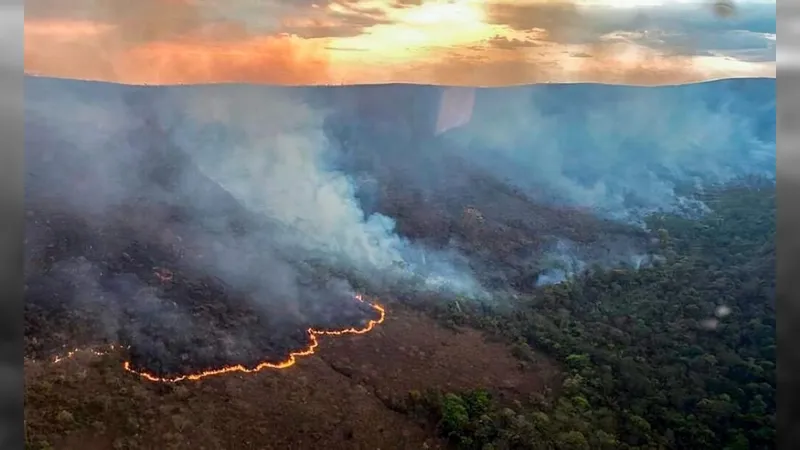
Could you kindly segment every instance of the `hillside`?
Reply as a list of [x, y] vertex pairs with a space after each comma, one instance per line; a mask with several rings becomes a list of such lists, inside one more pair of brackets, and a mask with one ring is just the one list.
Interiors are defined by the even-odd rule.
[[[774, 80], [737, 80], [655, 89], [586, 85], [553, 85], [477, 91], [469, 124], [437, 134], [442, 88], [414, 86], [279, 89], [253, 86], [135, 87], [28, 77], [26, 81], [26, 431], [31, 448], [386, 448], [678, 448], [769, 448], [774, 428]], [[124, 360], [135, 370], [169, 378], [233, 366], [280, 365], [289, 358], [291, 367], [221, 375], [172, 384], [151, 383], [121, 369]], [[68, 360], [49, 362], [74, 346], [83, 349]]]
[[[463, 448], [532, 448], [585, 448], [770, 449], [775, 447], [776, 396], [775, 239], [776, 228], [774, 183], [752, 180], [715, 190], [715, 211], [700, 221], [666, 215], [652, 218], [667, 259], [654, 267], [635, 271], [596, 271], [522, 299], [513, 313], [487, 317], [484, 311], [454, 313], [457, 323], [468, 323], [504, 336], [510, 342], [517, 342], [516, 354], [524, 355], [531, 347], [543, 350], [565, 364], [567, 373], [559, 398], [543, 398], [517, 417], [501, 407], [484, 407], [489, 419], [470, 413], [442, 430]], [[427, 412], [448, 425], [448, 415], [457, 415], [459, 399], [436, 400], [436, 396], [416, 402]]]

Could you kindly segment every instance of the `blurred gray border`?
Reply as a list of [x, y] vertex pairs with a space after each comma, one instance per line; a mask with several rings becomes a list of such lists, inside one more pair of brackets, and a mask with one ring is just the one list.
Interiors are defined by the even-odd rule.
[[23, 105], [24, 99], [23, 52], [24, 15], [22, 1], [4, 0], [0, 3], [0, 72], [0, 123], [3, 149], [0, 164], [0, 231], [0, 281], [3, 287], [0, 308], [0, 449], [18, 449], [24, 446], [23, 408], [24, 404], [23, 345], [23, 253], [24, 137]]
[[795, 347], [800, 341], [800, 330], [796, 325], [800, 319], [800, 212], [798, 196], [800, 188], [800, 108], [796, 101], [800, 99], [800, 65], [795, 61], [786, 58], [796, 54], [800, 44], [797, 40], [800, 28], [800, 5], [784, 1], [777, 8], [777, 26], [784, 51], [778, 48], [777, 111], [777, 158], [778, 232], [776, 245], [777, 253], [777, 319], [778, 359], [778, 449], [791, 449], [800, 447], [800, 357], [800, 351]]

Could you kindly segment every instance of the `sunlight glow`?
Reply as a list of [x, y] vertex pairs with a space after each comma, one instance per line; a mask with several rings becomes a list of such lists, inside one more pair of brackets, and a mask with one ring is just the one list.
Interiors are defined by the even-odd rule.
[[468, 26], [483, 25], [486, 16], [480, 6], [474, 2], [464, 1], [455, 2], [443, 1], [430, 1], [419, 6], [400, 13], [398, 18], [400, 22], [404, 22], [408, 25], [435, 25], [439, 26], [448, 25], [464, 25]]
[[391, 23], [374, 26], [359, 36], [334, 39], [333, 47], [373, 52], [382, 58], [390, 60], [405, 59], [421, 55], [434, 48], [452, 47], [477, 43], [494, 36], [500, 32], [501, 27], [486, 23], [483, 3], [473, 0], [430, 0], [418, 6], [401, 9], [392, 9], [387, 11]]

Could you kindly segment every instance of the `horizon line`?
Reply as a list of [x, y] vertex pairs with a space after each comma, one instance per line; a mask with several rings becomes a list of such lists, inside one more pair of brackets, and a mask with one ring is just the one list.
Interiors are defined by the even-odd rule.
[[132, 87], [147, 87], [152, 88], [167, 87], [197, 87], [220, 86], [261, 86], [271, 88], [326, 88], [359, 87], [406, 86], [450, 88], [495, 89], [511, 88], [544, 85], [590, 85], [636, 87], [670, 87], [708, 83], [730, 80], [776, 80], [778, 76], [738, 76], [709, 78], [701, 80], [673, 83], [654, 84], [597, 82], [587, 81], [554, 81], [523, 83], [500, 85], [452, 85], [414, 82], [330, 83], [303, 84], [242, 82], [226, 81], [199, 83], [171, 83], [167, 84], [151, 83], [130, 83], [97, 79], [64, 77], [23, 72], [24, 78], [34, 78], [104, 84]]

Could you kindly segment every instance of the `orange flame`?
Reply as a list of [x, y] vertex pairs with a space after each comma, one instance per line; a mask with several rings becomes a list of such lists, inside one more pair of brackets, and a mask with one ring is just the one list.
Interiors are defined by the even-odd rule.
[[81, 352], [88, 352], [96, 356], [102, 356], [106, 355], [119, 347], [112, 344], [108, 348], [107, 350], [99, 350], [90, 348], [88, 349], [82, 349], [76, 348], [60, 356], [56, 356], [52, 359], [52, 363], [56, 364], [61, 362], [72, 358]]
[[[290, 353], [287, 359], [278, 363], [263, 362], [251, 368], [240, 365], [229, 366], [176, 377], [160, 377], [144, 371], [138, 371], [132, 368], [130, 361], [125, 361], [122, 366], [125, 371], [135, 374], [148, 381], [164, 383], [176, 383], [182, 381], [196, 381], [207, 377], [237, 372], [246, 373], [255, 373], [267, 369], [285, 369], [295, 365], [299, 357], [309, 356], [314, 354], [319, 344], [318, 337], [326, 335], [337, 336], [352, 334], [365, 334], [371, 331], [378, 325], [384, 323], [386, 316], [385, 308], [375, 303], [366, 302], [361, 295], [356, 295], [355, 299], [370, 306], [379, 313], [379, 318], [375, 320], [369, 320], [365, 328], [350, 328], [339, 330], [317, 330], [310, 327], [307, 332], [311, 343], [304, 349]], [[57, 363], [74, 356], [79, 350], [75, 349], [63, 356], [54, 358], [53, 362]], [[112, 344], [109, 351], [88, 350], [98, 356], [107, 354], [115, 348]]]

